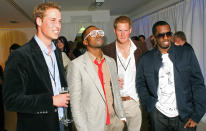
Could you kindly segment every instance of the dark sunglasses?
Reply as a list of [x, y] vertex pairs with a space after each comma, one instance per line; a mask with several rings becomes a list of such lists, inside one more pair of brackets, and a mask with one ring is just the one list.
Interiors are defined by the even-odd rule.
[[159, 38], [164, 38], [166, 34], [167, 37], [171, 37], [172, 36], [172, 32], [167, 32], [165, 33], [160, 33], [157, 35], [155, 36]]

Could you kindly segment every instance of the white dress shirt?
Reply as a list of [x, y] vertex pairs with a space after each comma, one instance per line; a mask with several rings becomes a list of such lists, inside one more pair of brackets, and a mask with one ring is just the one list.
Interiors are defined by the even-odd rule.
[[136, 67], [134, 53], [137, 48], [134, 43], [133, 43], [130, 38], [131, 47], [130, 48], [129, 56], [125, 59], [119, 50], [118, 51], [117, 42], [116, 45], [117, 58], [118, 76], [121, 78], [123, 78], [124, 82], [123, 88], [120, 88], [120, 93], [122, 97], [127, 96], [129, 96], [136, 101], [138, 101], [139, 100], [138, 95], [136, 91]]

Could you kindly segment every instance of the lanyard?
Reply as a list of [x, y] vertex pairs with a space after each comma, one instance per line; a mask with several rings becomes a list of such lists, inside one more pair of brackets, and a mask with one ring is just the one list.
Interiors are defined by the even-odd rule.
[[129, 61], [126, 66], [126, 68], [120, 59], [119, 55], [117, 55], [118, 57], [118, 59], [121, 65], [125, 71], [126, 71], [128, 67], [131, 60], [131, 56], [129, 60]]
[[53, 82], [54, 80], [55, 87], [56, 87], [55, 74], [55, 64], [50, 54], [49, 54], [52, 64], [54, 71], [53, 72], [53, 76], [50, 70], [49, 68], [49, 74], [51, 75]]

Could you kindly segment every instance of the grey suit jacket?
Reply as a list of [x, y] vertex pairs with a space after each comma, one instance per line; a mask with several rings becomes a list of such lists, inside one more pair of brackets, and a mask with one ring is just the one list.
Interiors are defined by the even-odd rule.
[[[86, 53], [72, 61], [70, 65], [69, 63], [68, 70], [68, 76], [67, 74], [68, 85], [70, 93], [70, 99], [72, 115], [77, 129], [79, 131], [103, 131], [106, 124], [106, 117], [107, 111], [106, 106], [106, 102], [104, 94], [101, 83], [99, 79], [98, 74], [95, 69], [95, 68], [89, 56], [87, 51]], [[116, 113], [119, 118], [125, 118], [125, 114], [123, 109], [122, 102], [120, 96], [118, 84], [117, 72], [115, 61], [111, 58], [107, 56], [105, 56], [106, 63], [108, 67], [110, 72], [111, 82], [114, 101], [114, 109]]]

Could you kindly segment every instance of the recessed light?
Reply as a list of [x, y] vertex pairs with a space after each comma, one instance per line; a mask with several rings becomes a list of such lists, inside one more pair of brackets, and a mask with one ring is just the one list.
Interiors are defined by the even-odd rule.
[[14, 24], [19, 23], [19, 21], [11, 20], [10, 23]]

